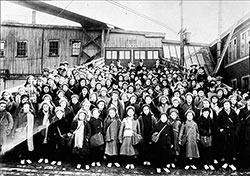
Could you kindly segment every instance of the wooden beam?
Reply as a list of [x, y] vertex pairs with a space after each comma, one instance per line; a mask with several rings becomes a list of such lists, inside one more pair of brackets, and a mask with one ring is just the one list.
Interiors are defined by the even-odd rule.
[[232, 26], [231, 31], [228, 37], [225, 45], [221, 54], [221, 57], [220, 55], [218, 62], [217, 60], [217, 64], [214, 70], [213, 74], [216, 74], [218, 71], [224, 58], [226, 52], [232, 37], [237, 23], [236, 23]]
[[92, 42], [96, 44], [95, 45], [99, 47], [100, 48], [101, 48], [100, 44], [99, 44], [90, 36], [86, 30], [86, 29], [83, 28], [83, 32], [87, 35]]

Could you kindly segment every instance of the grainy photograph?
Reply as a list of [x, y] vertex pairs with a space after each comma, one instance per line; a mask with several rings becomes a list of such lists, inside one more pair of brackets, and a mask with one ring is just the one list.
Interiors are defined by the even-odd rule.
[[193, 175], [197, 176], [210, 175], [250, 175], [250, 22], [250, 0], [236, 1], [216, 0], [206, 1], [176, 0], [23, 0], [0, 0], [0, 170], [0, 175], [59, 176], [64, 175], [109, 176], [182, 175]]

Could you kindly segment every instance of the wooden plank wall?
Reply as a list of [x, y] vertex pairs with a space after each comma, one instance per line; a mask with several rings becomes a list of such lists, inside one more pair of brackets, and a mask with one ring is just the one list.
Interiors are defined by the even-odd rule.
[[[10, 74], [40, 74], [42, 69], [46, 67], [52, 69], [58, 66], [60, 62], [64, 61], [68, 61], [71, 66], [76, 65], [77, 63], [77, 56], [71, 56], [71, 40], [78, 40], [82, 41], [82, 36], [83, 38], [84, 44], [90, 40], [89, 37], [83, 34], [80, 28], [65, 28], [39, 27], [11, 25], [1, 25], [1, 40], [6, 41], [5, 57], [0, 58], [0, 69], [9, 69]], [[28, 41], [28, 46], [27, 57], [20, 58], [16, 57], [16, 42], [23, 40]], [[59, 40], [59, 57], [49, 57], [49, 40]], [[95, 55], [100, 49], [92, 42], [83, 50], [91, 56]], [[88, 32], [90, 36], [94, 37], [101, 34], [101, 30], [99, 31], [94, 31]], [[80, 63], [84, 63], [89, 58], [84, 54], [80, 62]], [[100, 38], [97, 42], [101, 42]], [[42, 43], [43, 45], [43, 52], [42, 49]]]

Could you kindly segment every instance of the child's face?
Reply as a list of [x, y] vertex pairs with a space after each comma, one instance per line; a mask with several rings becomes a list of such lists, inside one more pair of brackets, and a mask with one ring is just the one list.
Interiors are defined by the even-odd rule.
[[145, 100], [146, 104], [150, 104], [152, 101], [152, 99], [151, 98], [147, 96]]
[[78, 117], [79, 120], [82, 121], [85, 119], [85, 113], [80, 113]]
[[210, 105], [211, 104], [207, 101], [203, 101], [203, 107], [206, 108], [204, 107], [208, 108]]
[[178, 107], [179, 106], [179, 102], [176, 100], [174, 101], [172, 102], [174, 103], [172, 103], [174, 107]]
[[49, 111], [49, 105], [48, 104], [44, 104], [43, 107], [44, 112], [45, 111]]
[[98, 110], [94, 110], [93, 113], [93, 117], [97, 119], [99, 118], [99, 111]]
[[170, 117], [174, 120], [176, 120], [178, 116], [176, 112], [172, 112], [170, 115]]
[[109, 115], [112, 119], [113, 118], [116, 116], [116, 113], [114, 109], [110, 109], [112, 110], [109, 110]]
[[57, 111], [56, 114], [56, 116], [60, 119], [62, 119], [64, 113], [61, 111]]
[[207, 118], [209, 116], [209, 112], [207, 111], [205, 111], [201, 114], [203, 114], [203, 116]]
[[167, 119], [167, 118], [166, 114], [163, 114], [163, 116], [162, 114], [160, 118], [161, 122], [166, 123]]
[[186, 118], [188, 119], [186, 120], [190, 120], [189, 121], [193, 119], [193, 114], [190, 112], [188, 113]]
[[144, 114], [148, 115], [150, 111], [149, 108], [150, 107], [145, 106], [143, 109]]
[[133, 109], [129, 109], [127, 113], [127, 114], [129, 117], [133, 117], [134, 113], [134, 110]]
[[104, 109], [105, 104], [103, 103], [105, 102], [99, 102], [98, 105], [98, 107], [100, 110]]
[[61, 107], [66, 108], [67, 104], [65, 101], [62, 101], [60, 104]]
[[72, 103], [75, 104], [79, 101], [78, 100], [75, 96], [73, 99], [72, 97]]
[[224, 105], [223, 105], [226, 110], [230, 109], [230, 105], [231, 106], [229, 102], [225, 102]]
[[211, 103], [217, 103], [218, 101], [219, 100], [215, 97], [213, 97], [211, 101], [213, 102]]

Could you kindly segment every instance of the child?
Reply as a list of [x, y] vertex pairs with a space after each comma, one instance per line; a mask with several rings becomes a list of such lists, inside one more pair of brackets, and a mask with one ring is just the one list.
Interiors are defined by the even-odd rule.
[[150, 153], [151, 147], [151, 132], [153, 129], [153, 128], [157, 122], [156, 118], [155, 117], [151, 111], [149, 105], [145, 104], [142, 107], [142, 112], [138, 119], [140, 123], [141, 131], [143, 139], [143, 144], [142, 142], [141, 148], [140, 155], [143, 161], [143, 165], [151, 165], [150, 161], [151, 159]]
[[183, 123], [182, 123], [179, 136], [179, 144], [184, 146], [186, 150], [185, 153], [185, 157], [188, 159], [185, 168], [185, 170], [188, 170], [190, 167], [195, 170], [197, 169], [193, 161], [194, 158], [199, 158], [200, 156], [197, 143], [199, 139], [199, 133], [197, 124], [195, 123], [193, 119], [194, 119], [195, 115], [194, 111], [190, 110], [187, 110], [186, 114], [185, 112], [186, 121]]
[[152, 131], [152, 134], [156, 133], [154, 132], [160, 133], [158, 141], [153, 145], [154, 147], [155, 156], [154, 160], [154, 164], [156, 168], [156, 172], [158, 173], [162, 173], [161, 172], [162, 167], [167, 173], [170, 173], [170, 169], [164, 167], [171, 162], [171, 149], [173, 146], [173, 132], [172, 127], [168, 120], [167, 115], [166, 113], [161, 113], [160, 117], [160, 121], [157, 123]]
[[90, 138], [91, 155], [91, 159], [92, 161], [91, 166], [96, 166], [100, 167], [101, 165], [100, 161], [101, 161], [103, 153], [103, 146], [104, 142], [102, 132], [103, 134], [103, 125], [102, 120], [100, 117], [100, 112], [97, 108], [93, 108], [91, 112], [92, 116], [89, 121], [89, 122], [91, 129], [91, 138], [93, 138], [95, 134], [97, 136], [98, 134], [100, 138], [103, 138], [99, 140], [99, 137], [98, 139], [98, 143], [95, 145], [92, 144], [94, 143], [91, 143], [91, 139]]
[[[174, 138], [173, 141], [174, 141], [173, 145], [175, 146], [173, 146], [172, 159], [173, 159], [171, 165], [172, 166], [170, 167], [175, 168], [175, 164], [174, 163], [177, 162], [178, 158], [180, 155], [180, 147], [178, 141], [179, 132], [181, 127], [181, 122], [179, 116], [179, 111], [177, 109], [173, 108], [172, 107], [169, 111], [169, 119], [170, 123], [172, 126]], [[167, 165], [167, 169], [168, 167], [169, 169], [170, 165]]]
[[80, 111], [75, 117], [72, 123], [71, 130], [73, 133], [73, 148], [72, 152], [78, 164], [77, 165], [77, 169], [79, 169], [81, 168], [81, 164], [85, 165], [85, 169], [87, 170], [90, 168], [89, 163], [90, 162], [89, 159], [90, 150], [89, 141], [91, 133], [91, 128], [87, 120], [88, 119], [87, 116], [88, 116], [87, 112], [83, 111]]
[[127, 116], [122, 120], [121, 127], [119, 133], [119, 142], [121, 143], [120, 154], [124, 156], [125, 161], [126, 165], [125, 168], [128, 169], [134, 169], [135, 167], [133, 163], [134, 163], [134, 157], [139, 154], [138, 150], [133, 144], [132, 146], [132, 141], [133, 135], [139, 135], [141, 134], [140, 129], [140, 125], [138, 120], [139, 119], [135, 120], [135, 109], [133, 106], [129, 106], [126, 108]]
[[118, 136], [121, 123], [120, 118], [119, 120], [117, 109], [114, 107], [110, 107], [108, 111], [108, 115], [104, 122], [104, 126], [105, 138], [106, 143], [105, 146], [105, 153], [108, 157], [107, 158], [108, 162], [107, 167], [111, 167], [113, 163], [116, 167], [120, 167], [120, 165], [117, 161], [118, 158], [117, 157], [119, 154], [118, 143], [119, 145]]
[[214, 131], [214, 123], [212, 118], [211, 117], [211, 112], [210, 108], [207, 107], [202, 109], [202, 113], [198, 120], [198, 125], [201, 137], [201, 148], [200, 146], [201, 153], [201, 157], [204, 165], [204, 169], [206, 170], [210, 169], [213, 170], [215, 169], [213, 165], [212, 164], [213, 157], [212, 150], [212, 135]]

